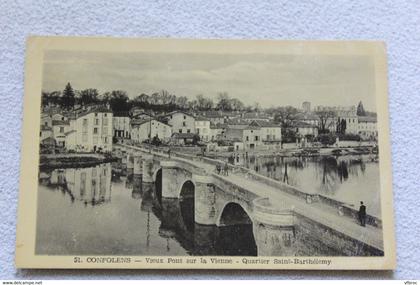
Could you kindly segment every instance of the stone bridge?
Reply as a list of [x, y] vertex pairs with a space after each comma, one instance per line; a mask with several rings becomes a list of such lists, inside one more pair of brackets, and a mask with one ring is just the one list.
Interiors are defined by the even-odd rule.
[[194, 223], [201, 225], [211, 225], [221, 227], [233, 225], [252, 225], [258, 256], [329, 255], [347, 255], [352, 256], [383, 255], [383, 246], [381, 222], [378, 218], [369, 217], [368, 221], [369, 225], [365, 228], [357, 224], [354, 211], [331, 199], [314, 194], [306, 193], [277, 181], [252, 173], [246, 169], [231, 166], [231, 172], [227, 177], [214, 172], [215, 166], [219, 161], [179, 153], [173, 154], [169, 157], [167, 153], [158, 149], [153, 150], [127, 145], [115, 145], [115, 150], [124, 155], [123, 160], [127, 165], [127, 171], [142, 176], [142, 183], [155, 183], [156, 197], [161, 204], [171, 204], [170, 200], [178, 200], [193, 199]]

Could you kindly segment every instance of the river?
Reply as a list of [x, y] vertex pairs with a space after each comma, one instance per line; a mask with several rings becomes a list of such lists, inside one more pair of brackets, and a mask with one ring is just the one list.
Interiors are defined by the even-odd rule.
[[379, 163], [369, 155], [327, 156], [303, 157], [284, 157], [278, 156], [264, 157], [238, 155], [228, 158], [223, 158], [230, 163], [251, 169], [262, 175], [291, 185], [308, 192], [321, 194], [355, 207], [359, 206], [360, 201], [363, 201], [367, 208], [367, 212], [372, 215], [377, 217], [381, 217], [380, 201], [380, 182]]
[[214, 226], [201, 226], [194, 223], [194, 204], [192, 199], [177, 200], [156, 198], [155, 184], [143, 184], [140, 176], [118, 177], [112, 174], [111, 163], [97, 165], [96, 167], [59, 169], [41, 172], [38, 193], [38, 201], [36, 247], [36, 254], [59, 255], [142, 255], [156, 256], [175, 255], [227, 255], [256, 256], [257, 250], [252, 231], [252, 225], [232, 226], [221, 228]]
[[[159, 184], [142, 183], [141, 176], [126, 175], [118, 176], [109, 162], [92, 167], [80, 168], [54, 169], [40, 172], [39, 178], [36, 241], [36, 254], [59, 255], [141, 255], [156, 256], [209, 255], [254, 256], [258, 253], [252, 230], [252, 224], [247, 225], [220, 227], [194, 224], [194, 209], [193, 196], [180, 200], [157, 197]], [[265, 158], [249, 157], [235, 159], [234, 163], [253, 169], [259, 173], [309, 191], [309, 190], [350, 203], [357, 203], [362, 199], [367, 204], [368, 213], [380, 216], [379, 197], [379, 165], [365, 157], [349, 157], [287, 158], [275, 157]], [[309, 248], [297, 254], [301, 255], [341, 255], [336, 252], [326, 252], [320, 248]]]

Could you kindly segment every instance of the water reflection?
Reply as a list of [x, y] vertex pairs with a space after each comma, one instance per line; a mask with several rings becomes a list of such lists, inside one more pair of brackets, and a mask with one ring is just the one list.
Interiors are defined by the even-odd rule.
[[143, 183], [141, 175], [114, 175], [113, 167], [109, 164], [101, 164], [93, 167], [60, 169], [40, 172], [39, 179], [36, 242], [35, 250], [37, 254], [58, 255], [220, 255], [257, 255], [256, 247], [252, 232], [252, 225], [245, 225], [221, 227], [197, 225], [194, 221], [194, 184], [185, 183], [181, 199], [169, 199], [160, 197], [161, 189], [155, 189], [162, 183]]
[[265, 157], [260, 157], [252, 155], [235, 154], [225, 159], [233, 164], [243, 166], [253, 170], [260, 174], [285, 183], [311, 193], [318, 193], [341, 201], [350, 205], [358, 205], [359, 201], [362, 200], [369, 205], [369, 213], [380, 217], [379, 192], [380, 192], [379, 175], [379, 167], [378, 163], [373, 161], [369, 155], [326, 156], [308, 157], [283, 157], [279, 156]]
[[111, 201], [111, 166], [108, 162], [107, 164], [101, 164], [93, 167], [83, 168], [77, 168], [55, 169], [53, 170], [40, 172], [40, 183], [47, 186], [52, 190], [59, 190], [69, 197], [72, 202], [76, 201], [80, 201], [86, 204], [97, 205]]

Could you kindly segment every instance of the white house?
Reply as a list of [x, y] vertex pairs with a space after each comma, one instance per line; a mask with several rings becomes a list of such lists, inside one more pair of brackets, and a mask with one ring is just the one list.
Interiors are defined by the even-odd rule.
[[196, 133], [195, 126], [195, 118], [191, 115], [185, 112], [178, 111], [174, 111], [174, 112], [169, 113], [161, 117], [163, 122], [167, 123], [168, 125], [172, 126], [172, 133], [190, 133], [194, 134]]
[[152, 138], [156, 136], [162, 141], [166, 142], [170, 140], [172, 134], [172, 130], [170, 125], [166, 124], [155, 119], [150, 120], [131, 120], [131, 140], [138, 142], [142, 142], [146, 140], [150, 137]]
[[292, 130], [293, 128], [295, 132], [302, 137], [304, 137], [307, 135], [311, 135], [315, 137], [318, 136], [318, 126], [314, 124], [307, 123], [303, 121], [299, 121], [301, 122], [294, 122], [292, 126]]
[[361, 138], [365, 140], [370, 139], [377, 139], [378, 134], [377, 125], [377, 121], [376, 117], [363, 116], [359, 116], [358, 119], [358, 133], [361, 137]]
[[126, 138], [126, 139], [130, 138], [131, 134], [130, 119], [130, 117], [126, 116], [113, 116], [113, 136], [116, 138]]
[[261, 136], [261, 129], [259, 126], [249, 125], [229, 125], [224, 135], [224, 138], [229, 141], [236, 142], [243, 142], [243, 149], [254, 149], [263, 144]]
[[277, 124], [273, 122], [259, 121], [254, 121], [249, 125], [251, 126], [260, 127], [260, 133], [262, 141], [267, 144], [277, 144], [281, 143], [282, 136], [281, 135], [281, 128], [280, 124]]
[[195, 126], [196, 132], [199, 136], [200, 137], [200, 141], [207, 142], [211, 140], [211, 127], [210, 129], [211, 124], [210, 120], [204, 117], [197, 117], [195, 120]]
[[42, 141], [47, 138], [53, 138], [53, 131], [52, 127], [45, 125], [41, 125], [40, 128], [40, 141]]
[[66, 132], [66, 143], [65, 147], [69, 150], [88, 152], [103, 151], [107, 152], [112, 151], [113, 119], [113, 115], [110, 109], [104, 106], [95, 106], [81, 111], [76, 114], [75, 118], [70, 120], [70, 129]]
[[62, 147], [66, 147], [66, 137], [65, 133], [71, 130], [72, 127], [69, 120], [53, 120], [52, 123], [52, 129], [53, 137], [55, 140], [57, 145]]

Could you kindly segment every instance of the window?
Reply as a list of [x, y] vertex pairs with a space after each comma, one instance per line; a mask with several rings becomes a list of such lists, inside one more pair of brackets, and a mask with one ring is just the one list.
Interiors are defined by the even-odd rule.
[[95, 125], [99, 125], [99, 119], [95, 119]]
[[259, 137], [257, 136], [255, 136], [255, 141], [258, 141], [259, 139]]
[[106, 114], [105, 112], [104, 117], [107, 117], [107, 113]]
[[184, 120], [183, 124], [184, 128], [186, 126], [186, 122]]
[[249, 141], [249, 136], [246, 136], [246, 141]]
[[186, 116], [184, 114], [183, 118], [186, 119]]
[[64, 133], [64, 127], [60, 127], [60, 133]]
[[270, 135], [267, 135], [267, 140], [270, 140]]
[[103, 125], [108, 125], [108, 119], [107, 118], [103, 118]]
[[93, 131], [94, 134], [98, 134], [98, 128], [94, 128]]
[[47, 126], [48, 126], [48, 122], [46, 121], [44, 125]]
[[95, 117], [99, 116], [98, 115], [98, 113], [95, 113]]
[[179, 133], [182, 133], [182, 129], [179, 129]]
[[83, 126], [87, 126], [88, 124], [88, 119], [83, 119]]
[[187, 133], [190, 133], [190, 129], [187, 129]]

